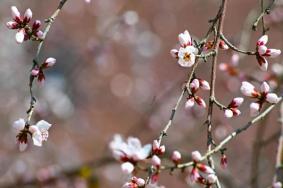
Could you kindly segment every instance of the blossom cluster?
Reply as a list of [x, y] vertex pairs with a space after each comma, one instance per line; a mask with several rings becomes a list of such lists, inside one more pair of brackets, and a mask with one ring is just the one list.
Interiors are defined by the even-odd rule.
[[49, 135], [48, 131], [49, 129], [52, 125], [44, 120], [39, 121], [34, 125], [28, 125], [24, 119], [17, 119], [13, 124], [13, 128], [16, 130], [17, 134], [17, 142], [19, 145], [20, 152], [21, 151], [23, 151], [27, 148], [28, 144], [28, 136], [30, 135], [35, 146], [42, 146], [42, 142], [45, 141], [47, 141], [47, 139]]
[[13, 20], [6, 23], [6, 25], [8, 28], [13, 30], [17, 30], [15, 37], [17, 43], [23, 43], [23, 41], [30, 40], [30, 39], [37, 40], [41, 40], [43, 37], [43, 32], [39, 29], [41, 25], [41, 21], [39, 20], [35, 20], [31, 27], [29, 24], [32, 18], [32, 13], [31, 9], [27, 9], [24, 14], [23, 17], [21, 14], [17, 8], [18, 7], [12, 6], [11, 8], [12, 16]]

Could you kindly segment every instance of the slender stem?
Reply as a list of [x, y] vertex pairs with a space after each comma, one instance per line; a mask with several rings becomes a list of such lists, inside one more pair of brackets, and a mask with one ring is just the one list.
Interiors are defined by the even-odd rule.
[[[44, 42], [49, 31], [53, 23], [67, 1], [68, 0], [60, 0], [59, 4], [56, 10], [51, 16], [51, 17], [46, 20], [47, 24], [43, 32], [43, 36], [42, 39], [38, 45], [36, 54], [34, 60], [33, 58], [33, 62], [32, 69], [39, 65], [39, 59], [40, 53], [42, 49]], [[29, 109], [27, 111], [27, 119], [26, 121], [28, 125], [30, 121], [33, 113], [36, 101], [35, 97], [33, 94], [33, 89], [32, 91], [34, 78], [31, 74], [30, 76], [29, 82], [30, 98], [31, 98], [30, 103]]]
[[[213, 144], [212, 131], [212, 123], [213, 107], [215, 95], [215, 84], [216, 80], [217, 60], [218, 54], [220, 39], [220, 33], [222, 33], [227, 4], [227, 0], [222, 0], [221, 11], [221, 13], [219, 17], [219, 21], [218, 25], [214, 45], [215, 43], [213, 50], [215, 51], [215, 55], [213, 57], [212, 62], [211, 79], [210, 86], [211, 84], [210, 97], [208, 111], [207, 119], [206, 124], [207, 122], [207, 150], [209, 153], [212, 149]], [[214, 161], [213, 161], [212, 157], [208, 156], [208, 163], [214, 170]], [[219, 188], [221, 187], [219, 180], [217, 179], [216, 186]]]
[[237, 52], [249, 55], [256, 55], [256, 52], [252, 51], [248, 51], [242, 50], [233, 45], [230, 41], [229, 43], [229, 41], [221, 32], [220, 36], [223, 41], [229, 46], [229, 48]]
[[264, 25], [264, 21], [263, 19], [264, 15], [269, 14], [276, 0], [272, 0], [268, 6], [266, 6], [268, 7], [264, 9], [263, 4], [263, 0], [261, 0], [261, 13], [257, 18], [253, 24], [252, 28], [253, 30], [257, 30], [257, 27], [260, 20], [262, 20], [263, 30], [263, 35], [267, 30]]

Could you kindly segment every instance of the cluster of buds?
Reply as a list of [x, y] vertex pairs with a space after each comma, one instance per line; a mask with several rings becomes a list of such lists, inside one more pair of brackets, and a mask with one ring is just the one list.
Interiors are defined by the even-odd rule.
[[51, 57], [49, 58], [47, 58], [44, 63], [42, 63], [39, 67], [36, 63], [35, 65], [36, 66], [32, 69], [31, 74], [34, 78], [37, 78], [38, 82], [43, 83], [45, 79], [44, 70], [51, 67], [55, 65], [56, 61], [56, 59]]
[[21, 43], [24, 41], [32, 39], [35, 40], [41, 40], [43, 37], [43, 32], [40, 30], [39, 29], [41, 25], [41, 23], [39, 20], [35, 20], [32, 25], [32, 26], [29, 25], [29, 21], [30, 23], [32, 17], [32, 13], [31, 9], [27, 9], [22, 17], [20, 13], [17, 8], [18, 7], [12, 6], [11, 8], [12, 16], [13, 20], [6, 23], [6, 25], [9, 29], [16, 30], [17, 30], [15, 37], [17, 43]]
[[[212, 49], [214, 45], [214, 40], [210, 40], [212, 41], [209, 41], [204, 44], [203, 50], [206, 51]], [[229, 46], [222, 40], [220, 40], [219, 44], [219, 48], [223, 50], [228, 50], [229, 48]]]
[[130, 137], [127, 140], [127, 142], [124, 141], [120, 135], [115, 135], [113, 140], [110, 142], [109, 146], [112, 151], [114, 158], [124, 163], [121, 166], [122, 171], [127, 174], [131, 174], [134, 171], [136, 163], [140, 161], [144, 160], [150, 155], [152, 148], [151, 144], [148, 144], [144, 146], [142, 146], [140, 141], [138, 138]]
[[161, 155], [165, 153], [165, 145], [160, 146], [160, 145], [158, 141], [159, 140], [154, 140], [153, 142], [152, 149], [152, 153], [156, 155]]
[[191, 153], [194, 164], [193, 167], [190, 173], [190, 179], [194, 184], [195, 182], [200, 184], [205, 185], [208, 187], [212, 186], [217, 180], [217, 178], [213, 169], [201, 163], [201, 162], [202, 157], [198, 150]]
[[179, 34], [178, 38], [179, 40], [180, 46], [179, 50], [175, 49], [172, 49], [170, 53], [174, 58], [178, 59], [178, 62], [180, 66], [185, 67], [191, 67], [195, 62], [197, 52], [198, 54], [198, 49], [193, 46], [192, 39], [188, 31], [187, 30], [183, 33]]
[[280, 98], [274, 93], [272, 93], [271, 94], [269, 85], [265, 82], [262, 83], [260, 89], [260, 91], [256, 90], [254, 86], [250, 83], [246, 81], [243, 81], [241, 87], [241, 92], [246, 96], [257, 99], [257, 101], [250, 104], [250, 114], [251, 116], [255, 116], [258, 115], [264, 103], [267, 102], [271, 104], [275, 104], [279, 102]]
[[172, 156], [171, 154], [171, 159], [175, 165], [178, 165], [181, 161], [181, 157], [182, 159], [181, 153], [178, 151], [173, 151]]
[[225, 117], [230, 118], [234, 117], [235, 116], [239, 116], [241, 113], [241, 111], [237, 108], [243, 103], [244, 99], [240, 97], [236, 97], [238, 98], [234, 98], [227, 107], [224, 111], [225, 113]]
[[267, 45], [268, 40], [268, 36], [266, 35], [262, 35], [258, 40], [256, 46], [256, 57], [259, 65], [262, 70], [266, 71], [268, 67], [268, 62], [266, 58], [266, 57], [270, 57], [273, 58], [279, 56], [281, 54], [281, 50], [277, 49], [273, 49], [267, 48], [266, 43]]
[[24, 151], [27, 147], [28, 141], [28, 135], [30, 135], [32, 137], [33, 143], [35, 146], [42, 146], [42, 142], [47, 140], [49, 134], [48, 131], [51, 126], [52, 125], [43, 120], [39, 121], [34, 125], [30, 125], [27, 123], [26, 123], [24, 119], [18, 119], [20, 120], [16, 120], [13, 124], [13, 128], [16, 130], [17, 136], [17, 142], [19, 145], [19, 149], [20, 151]]
[[209, 83], [205, 80], [196, 78], [192, 80], [192, 82], [187, 84], [186, 86], [189, 91], [191, 91], [191, 93], [187, 100], [185, 106], [187, 107], [185, 108], [190, 108], [194, 106], [195, 103], [201, 107], [205, 108], [206, 106], [205, 100], [201, 98], [202, 97], [196, 95], [196, 93], [199, 89], [206, 90], [210, 90], [210, 88]]
[[141, 188], [145, 186], [145, 180], [141, 178], [133, 177], [132, 176], [131, 180], [123, 185], [122, 188]]

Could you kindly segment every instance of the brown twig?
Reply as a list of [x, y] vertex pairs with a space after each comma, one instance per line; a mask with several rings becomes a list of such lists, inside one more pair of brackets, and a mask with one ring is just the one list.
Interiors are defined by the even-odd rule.
[[[209, 153], [212, 149], [213, 144], [212, 131], [212, 123], [213, 107], [215, 96], [215, 84], [216, 80], [217, 60], [218, 54], [220, 39], [220, 35], [223, 31], [223, 27], [226, 10], [227, 4], [227, 0], [222, 0], [221, 11], [219, 18], [217, 30], [215, 38], [214, 46], [213, 50], [215, 51], [215, 55], [213, 56], [212, 63], [211, 78], [210, 82], [211, 88], [210, 92], [209, 103], [207, 119], [206, 124], [207, 122], [207, 149]], [[214, 170], [214, 163], [212, 157], [208, 156], [207, 158], [209, 166], [211, 166]], [[217, 181], [216, 184], [218, 188], [222, 187], [221, 186], [219, 181], [217, 177]]]
[[[45, 21], [47, 24], [43, 32], [43, 36], [42, 39], [38, 45], [36, 54], [34, 60], [33, 58], [33, 62], [32, 69], [39, 65], [39, 59], [40, 53], [42, 49], [44, 42], [49, 31], [52, 25], [52, 24], [55, 20], [62, 9], [67, 0], [60, 0], [59, 4], [55, 12], [52, 14], [50, 18], [49, 18]], [[27, 118], [26, 122], [28, 125], [30, 121], [33, 113], [36, 101], [36, 99], [34, 95], [33, 94], [33, 82], [35, 77], [31, 75], [30, 74], [29, 85], [30, 97], [31, 97], [29, 109], [27, 111]]]

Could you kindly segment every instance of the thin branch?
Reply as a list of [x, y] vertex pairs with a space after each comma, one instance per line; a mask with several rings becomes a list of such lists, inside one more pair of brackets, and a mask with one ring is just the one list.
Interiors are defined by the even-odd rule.
[[240, 49], [235, 46], [230, 42], [229, 41], [223, 34], [222, 32], [220, 35], [221, 38], [229, 47], [230, 48], [235, 51], [241, 53], [248, 55], [256, 55], [256, 52], [252, 51], [247, 51]]
[[[49, 31], [53, 23], [59, 14], [67, 0], [60, 0], [59, 4], [55, 12], [52, 14], [50, 18], [49, 18], [45, 21], [47, 24], [43, 32], [43, 36], [42, 39], [38, 45], [36, 54], [34, 60], [33, 58], [33, 62], [32, 69], [39, 65], [39, 59], [40, 53], [42, 49], [44, 42]], [[30, 97], [31, 98], [30, 103], [29, 109], [27, 111], [27, 119], [26, 121], [28, 125], [30, 121], [33, 113], [36, 101], [36, 100], [33, 94], [33, 89], [32, 91], [33, 86], [34, 76], [30, 75], [29, 83]]]
[[[200, 161], [204, 161], [205, 160], [210, 156], [218, 152], [227, 144], [234, 138], [235, 138], [241, 133], [247, 130], [256, 123], [263, 119], [281, 102], [282, 102], [282, 96], [277, 104], [272, 104], [259, 115], [253, 119], [243, 126], [235, 130], [231, 133], [224, 139], [213, 149], [210, 151], [209, 151], [204, 155], [202, 157]], [[162, 165], [161, 169], [170, 169], [174, 168], [183, 169], [191, 166], [195, 163], [192, 161], [189, 162], [180, 164], [174, 167], [174, 166], [167, 167], [163, 166]]]
[[[219, 18], [218, 28], [217, 29], [216, 36], [214, 44], [215, 44], [213, 50], [215, 51], [215, 55], [213, 56], [212, 63], [211, 78], [210, 83], [211, 87], [210, 94], [210, 98], [208, 110], [207, 121], [207, 147], [209, 153], [212, 149], [213, 144], [212, 131], [212, 123], [213, 107], [215, 95], [215, 84], [216, 80], [217, 60], [218, 54], [220, 39], [220, 33], [224, 32], [223, 31], [223, 27], [226, 10], [227, 4], [227, 0], [222, 0], [221, 11]], [[211, 166], [214, 170], [214, 163], [213, 159], [209, 156], [207, 158], [209, 166]], [[219, 181], [217, 177], [216, 185], [218, 188], [222, 187], [221, 186]]]
[[263, 30], [263, 35], [267, 30], [264, 25], [264, 15], [269, 14], [275, 2], [275, 0], [272, 0], [268, 6], [266, 6], [268, 7], [264, 9], [263, 6], [263, 0], [261, 0], [261, 13], [257, 18], [253, 24], [252, 27], [252, 28], [255, 32], [257, 29], [258, 24], [260, 20], [262, 20]]

